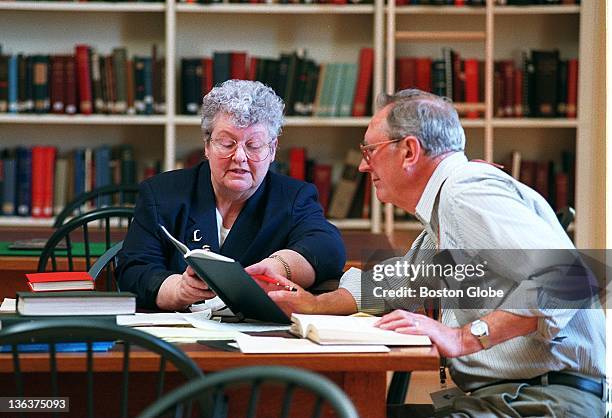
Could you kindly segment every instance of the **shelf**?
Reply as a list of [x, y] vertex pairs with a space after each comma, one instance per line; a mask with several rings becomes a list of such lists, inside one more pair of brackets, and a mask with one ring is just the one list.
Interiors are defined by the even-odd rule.
[[486, 12], [485, 6], [473, 7], [441, 6], [396, 6], [396, 14], [433, 15], [484, 15]]
[[424, 42], [429, 41], [433, 42], [448, 41], [464, 42], [483, 41], [486, 39], [486, 33], [483, 31], [397, 31], [395, 37], [397, 41], [420, 41]]
[[374, 5], [333, 5], [311, 4], [210, 4], [206, 5], [194, 4], [176, 4], [176, 11], [180, 13], [205, 13], [209, 14], [213, 13], [240, 14], [373, 14], [374, 10]]
[[35, 124], [48, 125], [52, 124], [57, 125], [116, 125], [165, 125], [167, 118], [163, 115], [154, 115], [150, 116], [140, 115], [136, 116], [122, 115], [83, 115], [79, 114], [75, 115], [35, 114], [0, 114], [0, 124]]
[[54, 221], [54, 218], [33, 218], [29, 217], [9, 216], [0, 216], [0, 227], [9, 226], [15, 226], [24, 227], [28, 226], [37, 227], [51, 227]]
[[492, 121], [492, 126], [496, 128], [575, 128], [579, 125], [577, 119], [557, 118], [558, 119], [552, 118], [550, 119], [546, 118], [494, 118]]
[[494, 6], [494, 14], [499, 15], [524, 15], [531, 14], [535, 15], [540, 14], [580, 14], [580, 5], [558, 5], [542, 6], [533, 5], [529, 6]]
[[371, 221], [368, 219], [329, 219], [329, 221], [339, 229], [371, 229]]
[[102, 3], [74, 2], [62, 1], [56, 2], [28, 1], [0, 1], [0, 10], [40, 11], [51, 11], [96, 12], [163, 12], [166, 8], [165, 3], [142, 3], [138, 2], [118, 3]]
[[[361, 117], [357, 118], [349, 117], [304, 117], [290, 116], [285, 118], [285, 127], [366, 127], [371, 119], [371, 117]], [[177, 126], [200, 126], [201, 122], [199, 116], [186, 116], [176, 116], [174, 119]]]

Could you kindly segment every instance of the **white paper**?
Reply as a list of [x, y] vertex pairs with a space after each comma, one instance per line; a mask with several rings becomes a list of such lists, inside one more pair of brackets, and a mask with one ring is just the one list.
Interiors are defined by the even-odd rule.
[[243, 334], [236, 338], [237, 344], [242, 353], [248, 354], [301, 353], [384, 353], [391, 351], [388, 347], [381, 345], [328, 345], [322, 346], [305, 339], [273, 337], [254, 337]]
[[116, 319], [118, 325], [129, 326], [133, 327], [140, 326], [171, 326], [175, 325], [179, 326], [190, 325], [188, 318], [191, 317], [203, 320], [209, 319], [211, 316], [211, 310], [204, 310], [199, 312], [189, 313], [137, 313], [133, 315], [118, 315]]
[[192, 314], [181, 314], [185, 320], [190, 323], [193, 327], [206, 330], [234, 332], [254, 332], [277, 331], [286, 331], [289, 329], [289, 325], [284, 325], [260, 323], [239, 322], [237, 323], [223, 323], [206, 318], [196, 316]]
[[13, 313], [17, 312], [16, 311], [16, 299], [10, 298], [5, 298], [0, 306], [0, 312]]
[[134, 328], [163, 339], [166, 341], [172, 342], [191, 343], [200, 340], [230, 340], [236, 338], [238, 333], [234, 332], [222, 331], [205, 330], [189, 327], [138, 327]]

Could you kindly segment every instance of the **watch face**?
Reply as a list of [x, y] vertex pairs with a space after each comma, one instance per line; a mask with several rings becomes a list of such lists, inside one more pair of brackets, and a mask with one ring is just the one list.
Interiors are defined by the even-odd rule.
[[487, 334], [488, 328], [486, 323], [482, 321], [478, 321], [474, 323], [473, 323], [471, 327], [471, 333], [476, 336], [480, 336], [485, 335]]

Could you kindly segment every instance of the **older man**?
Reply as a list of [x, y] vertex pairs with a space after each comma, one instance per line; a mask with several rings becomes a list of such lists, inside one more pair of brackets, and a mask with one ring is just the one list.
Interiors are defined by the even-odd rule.
[[541, 196], [492, 165], [480, 162], [469, 162], [464, 155], [465, 136], [457, 114], [451, 103], [435, 95], [412, 89], [379, 98], [379, 110], [370, 122], [361, 147], [363, 155], [360, 170], [371, 173], [379, 200], [392, 203], [416, 215], [424, 228], [405, 257], [388, 261], [389, 266], [398, 261], [415, 265], [431, 263], [434, 255], [448, 249], [461, 250], [473, 255], [481, 249], [516, 250], [511, 254], [501, 251], [488, 252], [488, 257], [496, 266], [496, 271], [512, 276], [515, 285], [504, 287], [511, 296], [490, 309], [442, 309], [441, 322], [407, 311], [416, 309], [422, 301], [418, 294], [400, 298], [368, 292], [371, 288], [396, 289], [406, 286], [416, 289], [433, 280], [421, 274], [410, 278], [394, 275], [376, 278], [372, 271], [363, 273], [351, 271], [344, 274], [338, 291], [317, 296], [304, 292], [270, 292], [271, 297], [286, 310], [308, 313], [347, 314], [360, 310], [383, 312], [397, 309], [379, 320], [379, 327], [404, 333], [428, 335], [442, 355], [449, 358], [448, 366], [454, 380], [461, 389], [472, 394], [455, 396], [451, 406], [443, 415], [457, 417], [486, 417], [559, 416], [600, 417], [604, 415], [603, 388], [605, 341], [602, 309], [555, 309], [528, 301], [534, 276], [526, 270], [534, 257], [530, 251], [540, 249], [573, 250], [573, 245], [559, 224], [551, 208]]

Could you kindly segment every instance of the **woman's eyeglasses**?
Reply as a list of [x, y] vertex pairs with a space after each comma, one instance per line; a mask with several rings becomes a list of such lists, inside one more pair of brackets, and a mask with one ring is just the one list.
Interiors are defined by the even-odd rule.
[[[250, 140], [241, 145], [248, 159], [255, 162], [259, 162], [268, 158], [272, 153], [275, 146], [273, 144], [274, 140], [267, 142], [260, 140]], [[211, 138], [210, 142], [215, 153], [221, 158], [231, 158], [237, 151], [239, 144], [237, 141], [231, 138], [217, 138], [213, 139]]]

